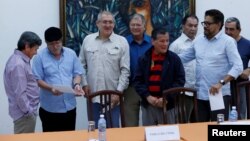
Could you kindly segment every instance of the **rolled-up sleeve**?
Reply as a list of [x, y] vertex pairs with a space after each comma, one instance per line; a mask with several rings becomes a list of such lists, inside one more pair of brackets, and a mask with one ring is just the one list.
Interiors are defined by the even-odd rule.
[[230, 40], [226, 42], [227, 44], [226, 52], [229, 60], [229, 62], [232, 66], [228, 73], [228, 75], [230, 75], [234, 77], [235, 78], [236, 78], [242, 73], [243, 69], [243, 64], [238, 51], [237, 49], [237, 45], [235, 41]]

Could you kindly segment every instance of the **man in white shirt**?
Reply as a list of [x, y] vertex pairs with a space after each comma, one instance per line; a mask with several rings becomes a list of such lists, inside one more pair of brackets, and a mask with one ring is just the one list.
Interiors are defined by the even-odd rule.
[[[96, 24], [98, 28], [99, 32], [94, 33], [86, 36], [83, 42], [79, 57], [84, 68], [87, 74], [83, 74], [83, 82], [84, 90], [87, 95], [94, 92], [102, 90], [116, 90], [122, 92], [128, 87], [129, 82], [130, 68], [129, 45], [126, 39], [123, 37], [114, 33], [113, 31], [115, 24], [114, 16], [109, 11], [103, 11], [98, 14]], [[119, 127], [119, 100], [118, 96], [113, 95], [111, 98], [111, 102], [114, 106], [111, 111], [113, 120], [112, 122], [113, 127]], [[94, 114], [93, 116], [97, 127], [99, 116], [101, 112], [101, 107], [99, 99], [94, 99], [93, 104]]]
[[[197, 33], [198, 27], [198, 20], [197, 16], [193, 15], [187, 15], [183, 18], [182, 23], [182, 29], [183, 31], [180, 37], [175, 40], [170, 46], [170, 50], [176, 53], [177, 54], [179, 54], [186, 51], [186, 49], [191, 47], [192, 42], [194, 39]], [[186, 82], [185, 83], [185, 87], [192, 88], [194, 88], [195, 84], [195, 60], [194, 60], [187, 63], [184, 63], [185, 75]], [[190, 119], [192, 121], [190, 118], [193, 108], [193, 94], [191, 93], [186, 93], [186, 98], [185, 96], [186, 104], [185, 102], [187, 110], [186, 112], [188, 119]]]

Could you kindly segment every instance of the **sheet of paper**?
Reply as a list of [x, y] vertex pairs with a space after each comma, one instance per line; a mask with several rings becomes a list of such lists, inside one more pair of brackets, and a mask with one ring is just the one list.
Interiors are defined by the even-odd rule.
[[208, 91], [209, 95], [209, 99], [211, 110], [212, 111], [223, 109], [225, 108], [224, 106], [224, 102], [221, 89], [220, 88], [219, 92], [214, 95], [210, 94], [209, 89]]
[[174, 125], [172, 126], [164, 126], [150, 127], [146, 127], [145, 130], [146, 137], [146, 141], [163, 141], [163, 140], [165, 141], [180, 140], [179, 126], [178, 125]]
[[72, 88], [71, 86], [66, 86], [58, 85], [54, 85], [53, 87], [63, 93], [70, 93], [75, 94], [75, 92]]

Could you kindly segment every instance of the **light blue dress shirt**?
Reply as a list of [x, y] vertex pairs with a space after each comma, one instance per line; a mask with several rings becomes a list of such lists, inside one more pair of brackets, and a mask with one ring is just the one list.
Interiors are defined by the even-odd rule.
[[[191, 47], [184, 52], [179, 55], [183, 63], [188, 62], [196, 58], [196, 82], [195, 86], [198, 92], [197, 98], [203, 100], [208, 100], [209, 88], [210, 90], [211, 86], [216, 84], [227, 75], [229, 75], [236, 78], [242, 73], [243, 67], [241, 59], [237, 49], [237, 45], [235, 40], [221, 31], [215, 36], [209, 40], [203, 35], [198, 36], [194, 41]], [[222, 87], [222, 92], [223, 96], [230, 95], [230, 84], [228, 83]]]
[[[70, 48], [63, 47], [62, 50], [62, 54], [60, 59], [59, 60], [55, 59], [54, 55], [52, 55], [48, 49], [49, 48], [46, 48], [42, 50], [34, 57], [32, 69], [35, 76], [37, 80], [42, 80], [49, 84], [50, 85], [55, 85], [72, 86], [73, 84], [73, 78], [77, 75], [82, 75], [83, 71], [82, 65], [81, 65], [80, 61], [73, 50], [69, 49]], [[76, 101], [75, 96], [74, 94], [64, 93], [61, 95], [57, 96], [53, 95], [50, 91], [40, 88], [40, 97], [41, 107], [47, 111], [49, 112], [58, 113], [64, 113], [75, 108], [76, 106]]]

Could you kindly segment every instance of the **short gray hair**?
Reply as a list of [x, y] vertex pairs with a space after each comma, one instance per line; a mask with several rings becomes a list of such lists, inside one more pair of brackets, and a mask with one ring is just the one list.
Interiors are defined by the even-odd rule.
[[236, 29], [241, 30], [241, 28], [240, 21], [235, 17], [229, 17], [228, 19], [227, 17], [226, 23], [228, 23], [235, 22], [236, 24]]
[[42, 44], [42, 40], [40, 38], [36, 33], [30, 31], [26, 31], [24, 32], [23, 32], [18, 41], [17, 46], [18, 48], [17, 49], [21, 51], [25, 49], [25, 45], [28, 44], [30, 47], [31, 48], [37, 45], [40, 46]]
[[103, 14], [104, 15], [111, 15], [113, 17], [113, 21], [115, 24], [115, 19], [113, 14], [111, 12], [107, 11], [102, 11], [98, 14], [97, 18], [97, 22], [101, 20]]
[[143, 20], [142, 21], [142, 23], [145, 27], [146, 23], [146, 21], [144, 16], [140, 14], [137, 13], [133, 15], [132, 16], [130, 19], [130, 21], [134, 19], [138, 20], [139, 19]]

